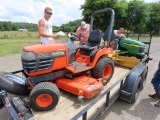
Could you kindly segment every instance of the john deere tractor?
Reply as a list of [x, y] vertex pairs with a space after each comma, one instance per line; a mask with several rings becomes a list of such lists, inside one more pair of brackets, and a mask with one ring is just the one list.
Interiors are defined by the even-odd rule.
[[128, 38], [125, 38], [119, 41], [119, 50], [120, 50], [118, 54], [120, 55], [129, 56], [133, 56], [137, 58], [141, 58], [140, 59], [144, 57], [145, 53], [144, 51], [145, 49], [145, 44], [137, 40], [132, 39]]

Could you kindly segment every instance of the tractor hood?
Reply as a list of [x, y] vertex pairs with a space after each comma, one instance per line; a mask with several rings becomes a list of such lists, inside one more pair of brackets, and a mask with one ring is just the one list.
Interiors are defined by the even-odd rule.
[[145, 46], [145, 44], [137, 40], [132, 39], [128, 38], [123, 38], [125, 39], [120, 40], [120, 45], [122, 46], [126, 44], [129, 44], [141, 46]]
[[65, 51], [66, 49], [66, 45], [63, 43], [57, 42], [53, 42], [55, 43], [45, 44], [39, 44], [35, 45], [27, 46], [23, 48], [23, 51], [29, 52], [40, 53], [47, 53], [45, 52], [49, 53], [47, 52], [61, 51]]

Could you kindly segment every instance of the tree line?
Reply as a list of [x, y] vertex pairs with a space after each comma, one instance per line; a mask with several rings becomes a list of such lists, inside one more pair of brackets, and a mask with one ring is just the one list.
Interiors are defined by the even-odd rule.
[[[114, 9], [115, 13], [114, 29], [119, 29], [117, 28], [123, 27], [128, 31], [126, 32], [131, 32], [142, 33], [151, 32], [155, 35], [156, 35], [160, 34], [160, 24], [159, 26], [160, 18], [160, 9], [160, 1], [156, 2], [148, 3], [144, 1], [146, 0], [111, 0], [86, 0], [84, 5], [80, 6], [83, 11], [82, 13], [84, 17], [83, 19], [88, 22], [90, 21], [90, 15], [95, 11], [106, 7]], [[108, 13], [106, 14], [100, 14], [96, 15], [96, 17], [94, 21], [94, 25], [96, 28], [100, 28], [103, 30], [105, 30], [110, 20], [110, 14]]]
[[[61, 30], [65, 32], [75, 32], [77, 28], [82, 20], [87, 21], [85, 22], [90, 23], [90, 18], [93, 12], [100, 9], [107, 8], [112, 8], [115, 12], [114, 30], [115, 29], [122, 27], [128, 32], [145, 33], [147, 32], [150, 33], [152, 32], [155, 35], [160, 35], [160, 24], [159, 26], [160, 20], [160, 1], [156, 2], [148, 3], [144, 1], [146, 0], [129, 0], [131, 1], [125, 0], [85, 0], [85, 2], [81, 7], [83, 18], [74, 21], [70, 21], [70, 22], [66, 24], [62, 24], [61, 26], [53, 26], [53, 31], [56, 32]], [[0, 31], [4, 31], [8, 30], [13, 31], [20, 29], [27, 29], [30, 31], [37, 31], [38, 27], [37, 24], [27, 23], [15, 23], [11, 22], [1, 21], [0, 24]], [[110, 13], [103, 13], [95, 16], [94, 23], [94, 28], [98, 28], [102, 30], [103, 31], [105, 31], [110, 22]]]
[[[38, 25], [33, 23], [24, 23], [18, 22], [4, 21], [0, 21], [0, 31], [18, 31], [20, 29], [28, 29], [26, 30], [31, 31], [33, 32], [38, 30]], [[72, 32], [76, 31], [77, 27], [79, 26], [81, 21], [82, 21], [80, 18], [79, 20], [71, 21], [70, 22], [66, 24], [62, 24], [61, 26], [53, 26], [53, 32], [63, 31], [66, 32]]]

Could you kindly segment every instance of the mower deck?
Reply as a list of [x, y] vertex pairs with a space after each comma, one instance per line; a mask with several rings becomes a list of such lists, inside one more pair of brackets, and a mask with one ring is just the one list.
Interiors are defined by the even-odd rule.
[[78, 77], [73, 79], [67, 78], [61, 78], [57, 80], [56, 81], [56, 85], [59, 86], [57, 87], [63, 89], [64, 90], [74, 94], [78, 96], [81, 96], [87, 99], [88, 99], [100, 93], [103, 89], [103, 85], [101, 81], [102, 80], [98, 80], [88, 76], [83, 75], [83, 76]]
[[[46, 119], [47, 117], [47, 120], [52, 120], [53, 118], [59, 120], [68, 119], [68, 120], [70, 119], [80, 111], [84, 108], [95, 99], [96, 99], [97, 96], [94, 97], [90, 99], [86, 99], [83, 104], [79, 103], [77, 99], [77, 95], [70, 94], [70, 93], [65, 91], [61, 89], [60, 90], [61, 95], [60, 100], [58, 104], [55, 108], [55, 109], [45, 112], [38, 112], [34, 111], [35, 117], [35, 119], [42, 120]], [[114, 75], [110, 81], [105, 87], [104, 85], [104, 90], [99, 94], [101, 94], [107, 89], [111, 86], [118, 80], [127, 73], [130, 69], [125, 68], [121, 67], [115, 67], [115, 70]], [[88, 115], [92, 114], [92, 112], [97, 110], [101, 104], [105, 101], [105, 99], [101, 99], [98, 103], [97, 102], [88, 113]], [[110, 95], [112, 96], [118, 90], [119, 90], [120, 85], [117, 85], [115, 89], [111, 90], [111, 91]], [[72, 83], [71, 81], [70, 85]], [[60, 82], [62, 81], [61, 79]], [[74, 81], [75, 83], [75, 80]]]

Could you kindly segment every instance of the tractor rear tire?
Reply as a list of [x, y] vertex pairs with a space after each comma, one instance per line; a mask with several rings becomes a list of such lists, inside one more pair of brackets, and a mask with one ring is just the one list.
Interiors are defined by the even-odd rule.
[[25, 80], [18, 76], [14, 74], [7, 72], [0, 71], [0, 89], [5, 90], [8, 92], [12, 94], [19, 95], [25, 95], [29, 94], [29, 89], [28, 91], [27, 87], [25, 83]]
[[48, 82], [44, 82], [37, 84], [31, 91], [29, 97], [29, 102], [31, 107], [36, 110], [41, 111], [47, 111], [52, 109], [58, 104], [60, 96], [60, 94], [59, 90], [55, 84]]
[[114, 64], [112, 60], [108, 58], [105, 57], [105, 58], [100, 59], [95, 66], [91, 71], [91, 76], [97, 79], [100, 78], [104, 78], [103, 82], [104, 84], [104, 85], [108, 82], [110, 82], [108, 81], [112, 78], [114, 71]]

